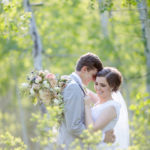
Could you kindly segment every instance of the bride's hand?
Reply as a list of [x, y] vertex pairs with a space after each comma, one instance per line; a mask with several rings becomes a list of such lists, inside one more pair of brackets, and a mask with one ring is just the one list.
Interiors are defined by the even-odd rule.
[[91, 97], [87, 96], [84, 97], [85, 106], [91, 107], [93, 103], [92, 102]]

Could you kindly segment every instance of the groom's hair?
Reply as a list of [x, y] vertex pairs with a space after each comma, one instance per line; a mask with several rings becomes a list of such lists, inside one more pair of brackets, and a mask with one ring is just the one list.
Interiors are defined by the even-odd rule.
[[96, 55], [92, 53], [87, 53], [83, 55], [82, 55], [77, 62], [76, 66], [76, 70], [79, 71], [81, 71], [82, 67], [87, 66], [88, 71], [95, 69], [97, 69], [99, 71], [103, 69], [103, 65], [99, 57]]

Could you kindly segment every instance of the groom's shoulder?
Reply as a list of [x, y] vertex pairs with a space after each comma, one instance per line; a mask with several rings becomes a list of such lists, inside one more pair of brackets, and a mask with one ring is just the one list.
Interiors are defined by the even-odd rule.
[[66, 90], [66, 92], [69, 91], [67, 92], [72, 91], [78, 91], [79, 87], [79, 86], [76, 82], [76, 81], [71, 78], [64, 89], [64, 93]]
[[78, 88], [78, 85], [72, 78], [68, 84], [67, 84], [66, 88]]

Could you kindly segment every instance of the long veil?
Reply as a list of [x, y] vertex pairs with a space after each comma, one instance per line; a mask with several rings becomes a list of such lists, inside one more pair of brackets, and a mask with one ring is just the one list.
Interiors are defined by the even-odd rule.
[[128, 117], [128, 113], [127, 109], [126, 104], [122, 95], [120, 92], [121, 91], [116, 91], [118, 92], [113, 92], [112, 95], [113, 99], [117, 102], [121, 104], [120, 114], [119, 119], [114, 129], [114, 130], [116, 137], [116, 142], [114, 143], [118, 144], [118, 148], [123, 149], [127, 149], [129, 145], [129, 128]]

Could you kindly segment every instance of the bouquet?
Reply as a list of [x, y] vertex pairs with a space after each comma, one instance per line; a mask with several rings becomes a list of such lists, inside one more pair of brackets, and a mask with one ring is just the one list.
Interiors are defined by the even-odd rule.
[[22, 92], [29, 96], [29, 97], [32, 101], [35, 104], [39, 103], [37, 102], [43, 103], [46, 105], [54, 106], [58, 106], [60, 110], [58, 118], [61, 118], [58, 120], [61, 120], [63, 116], [64, 112], [64, 105], [62, 93], [63, 90], [66, 86], [70, 79], [68, 76], [59, 76], [51, 73], [47, 70], [42, 70], [38, 71], [34, 71], [30, 73], [27, 77], [27, 82], [23, 83], [22, 82], [21, 88], [22, 86]]

